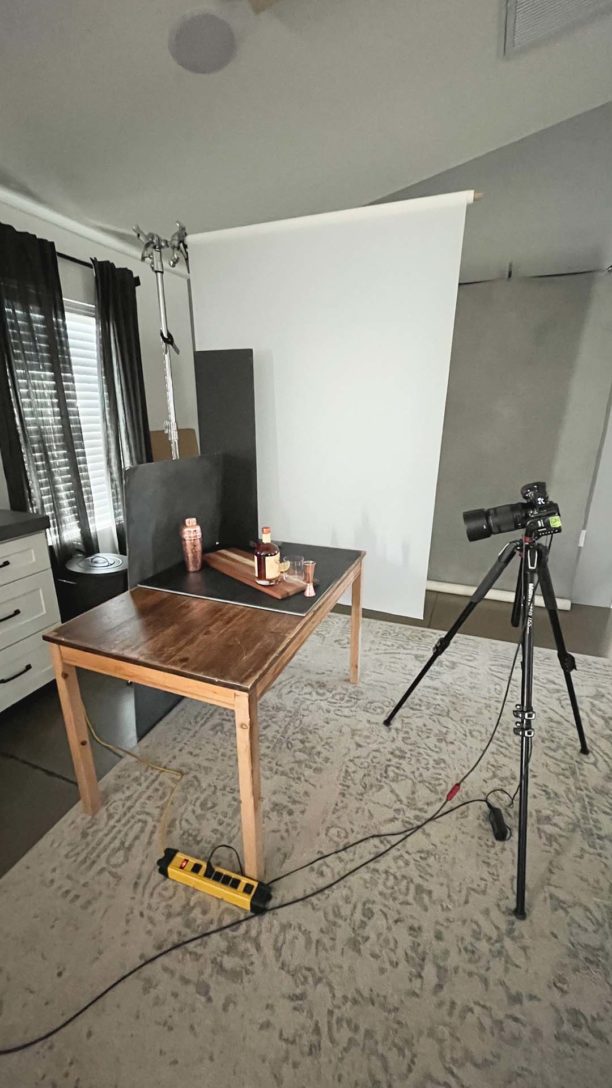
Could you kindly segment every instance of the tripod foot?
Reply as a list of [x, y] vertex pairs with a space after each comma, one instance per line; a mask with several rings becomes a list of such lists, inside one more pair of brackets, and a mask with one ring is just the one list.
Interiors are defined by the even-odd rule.
[[520, 910], [516, 907], [513, 912], [516, 918], [520, 920], [525, 920], [527, 916], [526, 910], [524, 908]]
[[386, 718], [385, 718], [383, 722], [383, 723], [386, 727], [390, 727], [391, 725], [392, 717], [390, 716]]
[[590, 750], [586, 744], [585, 745], [581, 745], [580, 750], [581, 754], [585, 755], [589, 755], [590, 754]]

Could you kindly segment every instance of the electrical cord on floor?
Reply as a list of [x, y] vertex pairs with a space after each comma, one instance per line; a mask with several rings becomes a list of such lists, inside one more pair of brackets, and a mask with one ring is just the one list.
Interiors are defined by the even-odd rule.
[[500, 787], [495, 787], [486, 793], [485, 799], [487, 802], [491, 795], [498, 793], [504, 794], [508, 799], [508, 808], [513, 806], [516, 793], [512, 794], [504, 788]]
[[[498, 715], [488, 739], [476, 760], [458, 781], [452, 786], [443, 802], [436, 811], [426, 822], [432, 822], [437, 818], [447, 803], [454, 798], [470, 775], [476, 770], [489, 749], [499, 728], [506, 705], [520, 648], [521, 643], [519, 640], [514, 654]], [[329, 858], [346, 851], [373, 839], [406, 835], [407, 828], [397, 830], [372, 833], [314, 858], [293, 869], [287, 871], [267, 882], [271, 885]], [[491, 790], [483, 800], [490, 808], [488, 798], [495, 791]], [[415, 829], [419, 829], [426, 824], [418, 824]]]
[[[26, 1050], [53, 1037], [72, 1023], [120, 985], [144, 968], [151, 965], [163, 957], [190, 945], [220, 933], [235, 929], [257, 918], [307, 901], [331, 889], [402, 844], [419, 831], [442, 818], [473, 804], [489, 804], [486, 797], [469, 799], [447, 809], [448, 795], [431, 815], [409, 828], [370, 834], [316, 858], [271, 880], [270, 884], [276, 883], [310, 866], [375, 838], [397, 838], [395, 841], [325, 884], [305, 894], [271, 906], [261, 915], [251, 914], [220, 926], [183, 939], [163, 949], [139, 963], [116, 979], [62, 1022], [34, 1039], [8, 1048], [0, 1048], [0, 1056], [5, 1056]], [[95, 739], [113, 751], [130, 755], [156, 770], [162, 770], [161, 766], [137, 757], [131, 752], [101, 741], [88, 719], [88, 725]], [[515, 655], [500, 712], [486, 746], [487, 750], [498, 728], [507, 698], [516, 659]], [[482, 753], [461, 779], [462, 784], [481, 761]], [[176, 773], [185, 774], [172, 769]]]
[[243, 877], [245, 874], [241, 858], [237, 848], [230, 844], [220, 843], [213, 847], [209, 854], [207, 859], [210, 864], [212, 864], [212, 859], [215, 853], [224, 848], [234, 854], [238, 864], [238, 870]]
[[303, 903], [331, 889], [352, 875], [391, 851], [428, 824], [470, 805], [484, 802], [484, 798], [474, 798], [462, 802], [443, 812], [439, 810], [418, 824], [408, 830], [404, 837], [325, 884], [305, 894], [271, 906], [262, 914], [249, 914], [217, 927], [183, 939], [163, 949], [137, 964], [116, 979], [62, 1022], [46, 1032], [27, 1042], [6, 1048], [0, 1048], [0, 1057], [24, 1051], [53, 1037], [76, 1020], [124, 982], [146, 967], [151, 965], [163, 957], [188, 946], [223, 932], [229, 931], [283, 909]]
[[171, 808], [176, 792], [187, 772], [159, 764], [132, 750], [110, 743], [99, 736], [86, 711], [85, 718], [88, 729], [96, 742], [103, 748], [112, 752], [117, 755], [128, 756], [147, 768], [161, 774], [166, 774], [174, 777], [175, 781], [165, 802], [162, 811], [158, 827], [158, 840], [162, 854], [166, 848], [166, 834], [168, 821]]
[[[477, 768], [489, 749], [498, 730], [506, 704], [524, 631], [523, 625], [513, 659], [498, 715], [488, 740], [474, 763], [454, 785], [432, 814], [408, 829], [373, 833], [317, 857], [272, 879], [268, 884], [274, 884], [318, 863], [373, 839], [394, 837], [395, 841], [325, 884], [297, 897], [271, 906], [262, 914], [250, 914], [220, 926], [183, 939], [163, 949], [139, 963], [116, 979], [62, 1022], [34, 1039], [8, 1048], [0, 1048], [0, 1057], [24, 1051], [51, 1038], [67, 1027], [125, 981], [167, 955], [218, 934], [232, 930], [274, 912], [306, 902], [335, 887], [348, 878], [389, 853], [425, 827], [470, 805], [484, 803], [491, 813], [492, 806], [488, 799], [491, 794], [501, 792], [510, 798], [510, 807], [514, 802], [519, 786], [511, 796], [508, 791], [500, 787], [493, 788], [483, 797], [465, 800], [450, 808], [446, 808], [466, 780]], [[88, 717], [87, 724], [97, 742], [118, 754], [128, 755], [152, 769], [179, 776], [166, 804], [173, 798], [176, 789], [186, 772], [156, 764], [126, 749], [111, 745], [98, 737]], [[220, 849], [223, 843], [213, 849]]]

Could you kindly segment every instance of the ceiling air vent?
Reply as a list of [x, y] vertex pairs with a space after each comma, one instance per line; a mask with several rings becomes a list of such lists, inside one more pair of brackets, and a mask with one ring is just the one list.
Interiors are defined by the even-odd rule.
[[504, 44], [504, 52], [507, 56], [515, 51], [549, 39], [595, 16], [612, 11], [612, 0], [506, 0], [506, 18]]

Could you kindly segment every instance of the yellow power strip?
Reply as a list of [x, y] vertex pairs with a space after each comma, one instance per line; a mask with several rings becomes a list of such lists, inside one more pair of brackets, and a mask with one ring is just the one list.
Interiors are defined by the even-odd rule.
[[226, 901], [247, 911], [258, 913], [264, 912], [271, 897], [271, 888], [262, 882], [217, 866], [213, 866], [210, 862], [199, 859], [168, 847], [157, 863], [159, 872], [166, 877]]

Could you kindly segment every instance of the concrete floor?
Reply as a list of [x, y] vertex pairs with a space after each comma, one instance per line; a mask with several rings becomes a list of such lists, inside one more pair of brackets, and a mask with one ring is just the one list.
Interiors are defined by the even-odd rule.
[[[78, 792], [55, 684], [49, 684], [0, 714], [0, 875], [8, 870], [78, 801]], [[133, 747], [136, 743], [132, 688], [125, 682], [89, 673], [80, 673], [81, 692], [91, 720], [104, 738], [123, 747]], [[94, 744], [94, 758], [99, 778], [107, 773], [120, 758]]]
[[[79, 799], [55, 686], [49, 685], [0, 715], [0, 875], [17, 862]], [[125, 747], [133, 747], [136, 742], [132, 688], [121, 681], [86, 673], [81, 675], [82, 695], [92, 721], [105, 739]], [[560, 613], [567, 647], [572, 652], [604, 657], [612, 657], [612, 610], [575, 605], [570, 612]], [[517, 634], [510, 624], [510, 604], [485, 600], [477, 608], [463, 629], [465, 634], [511, 641], [516, 641]], [[388, 620], [447, 631], [467, 602], [467, 598], [437, 593], [427, 593], [423, 620], [400, 620], [390, 615]], [[536, 609], [536, 644], [548, 647], [554, 646], [544, 609]], [[99, 777], [106, 773], [119, 758], [95, 745], [94, 755]]]

